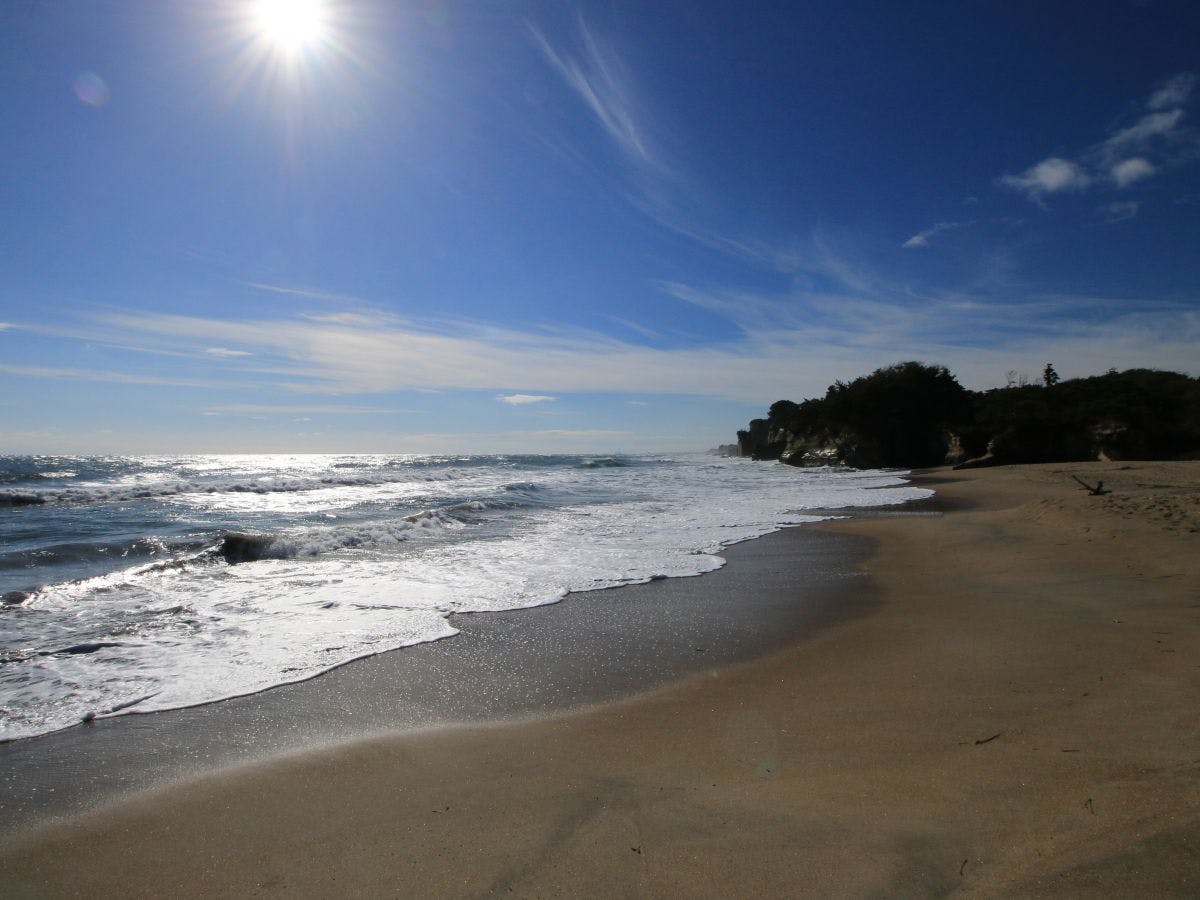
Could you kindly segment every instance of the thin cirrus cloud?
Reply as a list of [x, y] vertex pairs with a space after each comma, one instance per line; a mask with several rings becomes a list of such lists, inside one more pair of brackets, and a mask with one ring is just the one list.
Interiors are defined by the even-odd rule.
[[543, 33], [533, 25], [529, 26], [530, 33], [548, 63], [586, 106], [609, 137], [627, 158], [639, 164], [664, 170], [668, 168], [649, 132], [631, 76], [616, 49], [593, 32], [581, 16], [578, 21], [581, 50], [576, 56], [553, 46]]
[[1152, 93], [1147, 105], [1152, 109], [1156, 110], [1181, 106], [1188, 101], [1198, 82], [1197, 74], [1192, 73], [1180, 73], [1169, 79]]
[[1117, 201], [1104, 205], [1101, 209], [1105, 223], [1115, 223], [1129, 220], [1137, 216], [1141, 203], [1137, 201]]
[[[35, 377], [105, 380], [229, 390], [228, 400], [207, 396], [205, 408], [228, 415], [308, 415], [360, 411], [397, 412], [372, 399], [399, 392], [485, 391], [512, 408], [549, 404], [569, 394], [612, 394], [641, 399], [665, 395], [703, 396], [756, 403], [820, 394], [831, 380], [852, 378], [889, 360], [922, 359], [948, 365], [970, 386], [989, 387], [1005, 372], [1022, 364], [1039, 370], [1049, 352], [1062, 373], [1142, 365], [1150, 357], [1163, 367], [1192, 368], [1200, 321], [1183, 305], [1151, 298], [1029, 297], [1027, 288], [1008, 284], [1002, 273], [984, 274], [964, 292], [917, 292], [844, 255], [819, 233], [803, 254], [813, 277], [791, 279], [789, 287], [774, 291], [663, 281], [657, 286], [666, 295], [720, 317], [732, 326], [723, 340], [705, 345], [639, 336], [624, 340], [580, 329], [531, 329], [476, 321], [405, 317], [357, 304], [358, 309], [316, 313], [288, 309], [242, 318], [132, 310], [95, 312], [67, 327], [26, 324], [22, 327], [60, 341], [85, 343], [108, 354], [108, 371], [1, 366], [0, 370]], [[153, 374], [116, 372], [135, 358], [135, 351], [188, 357], [195, 362], [187, 379], [160, 379]], [[1113, 206], [1103, 212], [1112, 220], [1137, 214], [1136, 206]], [[208, 347], [235, 351], [232, 355], [205, 354]]]
[[227, 404], [210, 406], [205, 409], [204, 414], [209, 416], [224, 415], [261, 415], [268, 414], [293, 416], [300, 415], [362, 415], [385, 414], [407, 414], [415, 411], [387, 407], [334, 404]]
[[955, 222], [946, 221], [939, 222], [907, 239], [901, 246], [910, 249], [919, 249], [928, 247], [932, 238], [943, 232], [963, 228], [973, 224], [972, 222]]
[[513, 406], [520, 406], [554, 402], [559, 398], [547, 395], [528, 394], [517, 393], [513, 394], [496, 396], [496, 401]]
[[577, 39], [573, 49], [554, 44], [536, 25], [528, 25], [532, 39], [551, 69], [589, 112], [616, 151], [623, 163], [621, 192], [628, 203], [661, 227], [715, 251], [761, 268], [790, 273], [799, 265], [794, 250], [787, 241], [780, 242], [727, 234], [720, 228], [704, 224], [708, 217], [696, 202], [706, 191], [695, 189], [694, 182], [678, 163], [678, 153], [672, 153], [666, 116], [651, 109], [648, 92], [644, 91], [615, 45], [598, 32], [580, 14], [576, 24]]
[[1146, 101], [1143, 114], [1132, 124], [1119, 129], [1073, 158], [1049, 157], [1016, 174], [1005, 174], [998, 179], [999, 185], [1023, 194], [1034, 203], [1043, 204], [1047, 195], [1079, 192], [1102, 184], [1124, 189], [1158, 174], [1166, 167], [1181, 164], [1194, 157], [1198, 146], [1196, 138], [1184, 125], [1185, 106], [1191, 99], [1198, 80], [1194, 73], [1178, 73], [1154, 90]]
[[0, 364], [0, 373], [15, 375], [24, 377], [81, 380], [97, 382], [206, 389], [207, 390], [231, 387], [228, 383], [215, 380], [194, 379], [166, 377], [125, 372], [53, 366]]
[[[826, 292], [789, 290], [778, 293], [716, 289], [680, 283], [661, 283], [663, 293], [722, 317], [735, 326], [735, 337], [713, 345], [652, 346], [584, 333], [523, 330], [484, 323], [416, 321], [377, 311], [315, 316], [291, 312], [248, 320], [137, 311], [103, 313], [78, 327], [70, 339], [108, 347], [116, 361], [133, 335], [142, 347], [188, 354], [217, 345], [250, 355], [210, 360], [222, 376], [237, 375], [237, 392], [264, 398], [256, 405], [208, 405], [227, 414], [322, 414], [335, 411], [398, 411], [361, 403], [365, 396], [407, 391], [491, 391], [498, 401], [516, 407], [549, 403], [565, 394], [694, 395], [760, 403], [784, 396], [813, 396], [833, 379], [854, 377], [888, 359], [920, 358], [947, 364], [969, 383], [985, 387], [1016, 364], [1042, 365], [1050, 347], [1059, 371], [1085, 370], [1098, 345], [1117, 349], [1100, 366], [1140, 365], [1152, 357], [1164, 366], [1191, 367], [1200, 324], [1176, 307], [1147, 299], [1049, 298], [1026, 302], [1000, 290], [918, 298], [843, 260], [833, 260], [824, 271], [840, 273]], [[67, 378], [96, 378], [210, 388], [232, 386], [218, 380], [181, 380], [47, 367], [19, 374]], [[287, 398], [298, 396], [339, 398], [305, 403]]]

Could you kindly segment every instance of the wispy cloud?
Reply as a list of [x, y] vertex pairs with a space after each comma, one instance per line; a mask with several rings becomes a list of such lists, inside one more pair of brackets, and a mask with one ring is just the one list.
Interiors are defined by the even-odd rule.
[[1039, 201], [1047, 194], [1082, 190], [1091, 184], [1091, 179], [1080, 165], [1070, 160], [1055, 157], [1051, 157], [1035, 164], [1017, 175], [1003, 175], [999, 182], [1004, 186], [1023, 193], [1032, 200]]
[[1146, 101], [1142, 114], [1132, 123], [1118, 129], [1072, 158], [1050, 157], [1034, 164], [1018, 174], [1005, 174], [998, 179], [999, 185], [1022, 193], [1033, 202], [1043, 205], [1045, 197], [1052, 194], [1083, 191], [1093, 187], [1111, 185], [1123, 189], [1150, 178], [1168, 167], [1182, 164], [1195, 157], [1200, 144], [1195, 134], [1184, 125], [1186, 104], [1190, 102], [1198, 78], [1193, 73], [1179, 73], [1154, 90]]
[[221, 358], [228, 358], [244, 357], [252, 355], [248, 351], [238, 350], [222, 347], [208, 347], [204, 349], [204, 353], [210, 356]]
[[1140, 201], [1116, 201], [1104, 205], [1101, 209], [1105, 223], [1115, 223], [1128, 220], [1137, 216], [1141, 205]]
[[297, 415], [361, 415], [384, 414], [412, 414], [415, 410], [373, 406], [326, 404], [225, 404], [209, 406], [205, 410], [206, 415], [253, 415], [271, 414], [292, 416]]
[[123, 372], [74, 368], [66, 367], [0, 364], [0, 372], [27, 377], [73, 379], [113, 383], [150, 385], [208, 389], [234, 387], [234, 385], [214, 380], [190, 379], [154, 376]]
[[1154, 112], [1143, 116], [1133, 125], [1120, 130], [1099, 144], [1099, 149], [1106, 153], [1115, 154], [1145, 146], [1155, 139], [1171, 135], [1177, 128], [1184, 117], [1183, 109], [1178, 108], [1167, 111]]
[[654, 339], [661, 337], [661, 333], [655, 330], [633, 321], [626, 318], [610, 315], [606, 315], [605, 318], [645, 338]]
[[973, 222], [955, 222], [945, 221], [936, 223], [932, 226], [912, 236], [902, 243], [901, 247], [912, 249], [927, 248], [930, 243], [930, 239], [943, 232], [970, 226]]
[[[786, 288], [772, 291], [671, 281], [659, 284], [665, 294], [726, 320], [729, 336], [716, 343], [623, 340], [583, 330], [517, 327], [477, 321], [404, 318], [372, 309], [318, 313], [291, 311], [245, 318], [177, 314], [138, 310], [96, 313], [54, 333], [59, 339], [86, 342], [125, 362], [122, 348], [133, 344], [153, 352], [188, 358], [188, 378], [162, 378], [140, 373], [32, 366], [0, 365], [0, 373], [230, 390], [234, 404], [209, 401], [207, 411], [227, 415], [303, 415], [402, 412], [364, 398], [403, 391], [484, 391], [513, 407], [548, 403], [566, 394], [622, 394], [641, 400], [654, 395], [694, 395], [763, 403], [822, 391], [831, 380], [850, 378], [893, 360], [915, 358], [941, 362], [961, 372], [967, 384], [989, 386], [988, 372], [1002, 373], [1018, 365], [1043, 365], [1051, 357], [1063, 375], [1073, 371], [1072, 358], [1093, 359], [1112, 349], [1102, 368], [1151, 364], [1191, 371], [1200, 334], [1200, 318], [1189, 309], [1190, 297], [1169, 303], [1146, 297], [1097, 298], [1036, 295], [1027, 285], [1009, 283], [1002, 267], [957, 291], [921, 291], [885, 277], [818, 234], [807, 251], [809, 268]], [[1135, 206], [1104, 209], [1109, 219], [1135, 213]], [[235, 353], [215, 357], [203, 351], [216, 346]], [[302, 395], [331, 399], [302, 402]]]
[[1168, 79], [1152, 93], [1147, 104], [1150, 109], [1156, 110], [1185, 105], [1189, 100], [1198, 82], [1197, 74], [1186, 72], [1177, 74]]
[[[706, 191], [697, 188], [679, 161], [678, 142], [670, 140], [671, 130], [665, 114], [653, 108], [650, 92], [644, 89], [616, 46], [581, 16], [577, 17], [574, 42], [556, 44], [537, 26], [529, 24], [530, 36], [550, 67], [585, 108], [623, 160], [621, 194], [635, 208], [666, 229], [710, 249], [756, 266], [787, 272], [795, 268], [796, 258], [787, 242], [727, 234], [719, 225], [710, 224], [712, 216], [698, 200]], [[557, 155], [580, 164], [585, 155], [558, 139], [547, 141]]]
[[595, 33], [580, 15], [578, 26], [581, 48], [577, 56], [555, 48], [540, 30], [530, 24], [530, 32], [547, 61], [591, 112], [599, 125], [625, 156], [636, 163], [664, 170], [668, 168], [651, 136], [631, 74], [613, 45]]
[[346, 294], [299, 286], [281, 285], [259, 282], [245, 281], [238, 283], [262, 292], [293, 297], [358, 306], [370, 306], [370, 302], [365, 299]]
[[496, 396], [496, 401], [514, 406], [519, 406], [553, 402], [557, 400], [557, 397], [547, 395], [525, 394], [518, 393], [514, 394]]

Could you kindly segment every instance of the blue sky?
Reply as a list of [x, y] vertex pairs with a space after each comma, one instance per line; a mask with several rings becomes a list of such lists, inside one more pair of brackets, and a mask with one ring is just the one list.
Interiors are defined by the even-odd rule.
[[307, 44], [285, 46], [251, 0], [48, 0], [0, 7], [4, 94], [0, 152], [0, 450], [14, 452], [658, 450], [712, 447], [778, 399], [821, 395], [827, 385], [906, 358], [946, 364], [972, 389], [1000, 386], [1011, 371], [1036, 377], [1049, 360], [1065, 378], [1135, 365], [1197, 372], [1200, 322], [1200, 5], [1168, 2], [994, 3], [475, 2], [327, 0]]

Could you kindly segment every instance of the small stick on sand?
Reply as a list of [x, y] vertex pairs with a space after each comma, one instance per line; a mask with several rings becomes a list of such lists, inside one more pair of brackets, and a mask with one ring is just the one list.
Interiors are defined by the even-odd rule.
[[1098, 481], [1094, 488], [1075, 475], [1070, 476], [1088, 491], [1090, 495], [1095, 496], [1105, 495], [1112, 492], [1103, 488], [1104, 481]]

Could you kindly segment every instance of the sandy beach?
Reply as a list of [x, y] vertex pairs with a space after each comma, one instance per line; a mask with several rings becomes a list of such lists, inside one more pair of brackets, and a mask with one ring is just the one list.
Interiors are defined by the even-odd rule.
[[[927, 472], [920, 481], [937, 490], [943, 513], [854, 519], [820, 527], [874, 541], [854, 590], [853, 614], [833, 618], [794, 642], [751, 661], [722, 665], [623, 701], [522, 721], [409, 731], [284, 756], [179, 782], [20, 834], [0, 850], [0, 881], [7, 896], [81, 895], [646, 896], [1031, 896], [1197, 896], [1200, 886], [1200, 463], [1113, 462]], [[1072, 476], [1111, 488], [1106, 496], [1088, 496]], [[715, 575], [687, 581], [720, 585]]]

